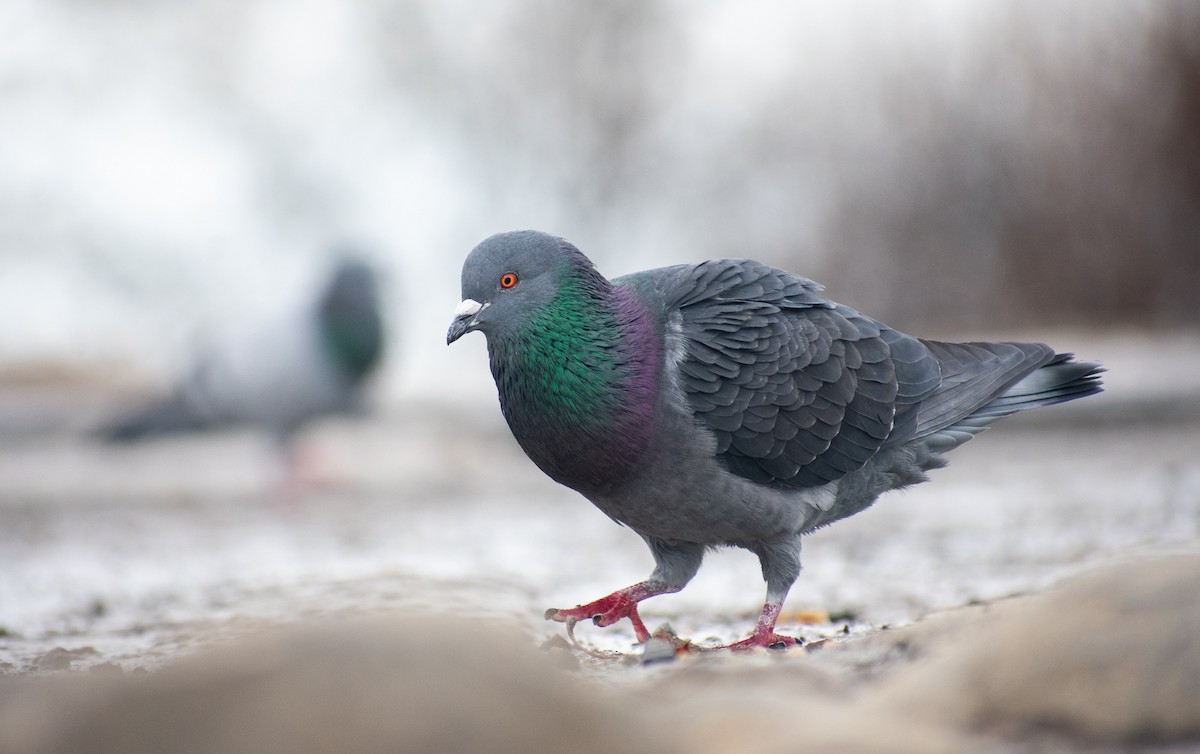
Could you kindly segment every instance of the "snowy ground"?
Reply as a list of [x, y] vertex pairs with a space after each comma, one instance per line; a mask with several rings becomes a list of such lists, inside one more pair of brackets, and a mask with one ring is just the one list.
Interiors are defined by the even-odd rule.
[[[485, 632], [489, 617], [516, 620], [538, 638], [562, 631], [540, 619], [546, 607], [568, 607], [644, 577], [652, 563], [640, 540], [572, 493], [549, 482], [523, 457], [494, 411], [413, 401], [361, 422], [337, 421], [315, 427], [304, 436], [326, 484], [289, 497], [280, 486], [280, 465], [264, 439], [240, 432], [168, 440], [132, 447], [108, 447], [83, 436], [77, 426], [102, 413], [113, 396], [87, 387], [11, 387], [0, 400], [13, 426], [25, 421], [28, 431], [3, 438], [0, 448], [0, 672], [29, 672], [54, 647], [72, 651], [76, 670], [111, 662], [128, 669], [148, 668], [263, 625], [412, 608], [448, 609]], [[804, 569], [786, 611], [828, 611], [837, 621], [784, 628], [810, 640], [834, 634], [847, 624], [854, 633], [916, 620], [936, 609], [1042, 589], [1059, 578], [1102, 562], [1145, 554], [1200, 550], [1200, 392], [1171, 396], [1178, 381], [1137, 377], [1130, 365], [1151, 360], [1114, 354], [1109, 391], [1101, 398], [1012, 420], [961, 448], [929, 484], [885, 498], [869, 511], [809, 537]], [[647, 602], [643, 614], [652, 626], [667, 620], [683, 637], [735, 640], [751, 626], [764, 595], [756, 560], [741, 550], [712, 553], [698, 577], [684, 592]], [[599, 648], [631, 650], [633, 633], [625, 625], [602, 629], [580, 626], [581, 639]], [[1158, 350], [1179, 375], [1197, 352], [1175, 345]], [[69, 417], [54, 430], [32, 431], [35, 416]], [[1173, 372], [1156, 365], [1146, 375]]]

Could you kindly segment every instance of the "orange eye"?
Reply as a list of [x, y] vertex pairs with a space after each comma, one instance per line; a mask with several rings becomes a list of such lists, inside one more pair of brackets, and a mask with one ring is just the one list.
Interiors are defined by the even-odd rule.
[[518, 278], [516, 274], [512, 272], [506, 272], [500, 277], [499, 282], [501, 289], [511, 289], [517, 284]]

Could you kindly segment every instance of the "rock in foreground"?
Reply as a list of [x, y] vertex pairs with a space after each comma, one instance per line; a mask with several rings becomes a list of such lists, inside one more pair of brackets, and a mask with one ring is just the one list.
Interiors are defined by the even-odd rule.
[[746, 655], [706, 654], [649, 670], [623, 664], [607, 667], [609, 683], [598, 684], [587, 669], [566, 669], [517, 631], [456, 618], [404, 617], [328, 624], [258, 637], [223, 650], [196, 655], [158, 673], [113, 677], [108, 674], [6, 679], [0, 686], [0, 751], [16, 754], [237, 752], [540, 751], [841, 752], [1081, 751], [1157, 743], [1200, 744], [1200, 556], [1180, 556], [1105, 569], [1073, 579], [1043, 594], [938, 614], [908, 627], [828, 645], [819, 650]]

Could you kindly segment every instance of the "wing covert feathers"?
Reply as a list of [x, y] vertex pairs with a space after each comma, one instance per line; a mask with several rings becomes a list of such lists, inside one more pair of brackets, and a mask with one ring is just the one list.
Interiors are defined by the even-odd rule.
[[826, 484], [864, 466], [879, 450], [924, 438], [951, 448], [997, 419], [1022, 409], [1060, 402], [1098, 391], [1099, 364], [1079, 363], [1038, 343], [945, 343], [914, 338], [820, 296], [817, 283], [756, 262], [726, 259], [662, 270], [671, 277], [663, 291], [668, 312], [679, 312], [683, 355], [677, 366], [681, 387], [699, 423], [716, 435], [718, 457], [731, 472], [760, 483], [806, 488]]

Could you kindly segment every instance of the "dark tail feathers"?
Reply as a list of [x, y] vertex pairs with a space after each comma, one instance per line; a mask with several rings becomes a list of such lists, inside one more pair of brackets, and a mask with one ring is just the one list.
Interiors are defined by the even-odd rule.
[[997, 420], [1023, 410], [1053, 405], [1102, 392], [1100, 374], [1105, 371], [1100, 362], [1077, 362], [1071, 353], [1055, 354], [1052, 359], [1017, 382], [1000, 395], [954, 424], [939, 431], [930, 437], [930, 447], [940, 453], [959, 445], [987, 428]]
[[1076, 362], [1070, 353], [1057, 354], [1050, 362], [1023, 378], [998, 397], [986, 404], [972, 415], [976, 417], [1002, 417], [1026, 409], [1052, 405], [1101, 392], [1100, 373], [1106, 370], [1097, 362]]
[[132, 413], [98, 429], [95, 434], [99, 439], [115, 442], [130, 442], [157, 435], [187, 432], [202, 429], [206, 424], [181, 395], [175, 395], [162, 401]]

